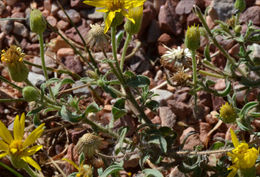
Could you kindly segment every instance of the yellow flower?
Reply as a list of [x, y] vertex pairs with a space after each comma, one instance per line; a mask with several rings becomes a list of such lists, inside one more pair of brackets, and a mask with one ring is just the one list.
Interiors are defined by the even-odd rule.
[[240, 143], [233, 130], [231, 128], [230, 130], [231, 134], [231, 138], [235, 149], [232, 150], [232, 153], [228, 152], [227, 154], [230, 158], [231, 156], [232, 164], [228, 169], [229, 170], [233, 170], [229, 173], [228, 177], [234, 177], [239, 169], [242, 170], [250, 169], [250, 168], [254, 167], [256, 160], [257, 159], [260, 151], [255, 148], [254, 147], [249, 149], [249, 148], [248, 144], [244, 142]]
[[106, 33], [111, 25], [111, 22], [112, 24], [114, 18], [118, 15], [122, 15], [134, 23], [135, 23], [134, 19], [130, 17], [129, 13], [129, 9], [136, 7], [142, 6], [145, 1], [146, 0], [85, 0], [84, 2], [85, 4], [93, 6], [103, 8], [98, 10], [101, 12], [108, 13], [108, 14], [105, 21], [105, 27], [104, 32]]
[[13, 137], [11, 134], [4, 124], [0, 121], [0, 159], [6, 156], [8, 156], [10, 159], [13, 165], [17, 168], [23, 168], [24, 161], [25, 162], [29, 164], [38, 170], [40, 170], [41, 169], [37, 162], [34, 161], [30, 156], [34, 154], [42, 148], [42, 145], [37, 145], [30, 147], [42, 134], [44, 130], [44, 123], [39, 126], [33, 131], [30, 134], [26, 139], [23, 138], [24, 134], [25, 122], [25, 116], [23, 113], [20, 119], [18, 115], [17, 115], [14, 121], [13, 133]]
[[219, 112], [220, 112], [220, 117], [224, 123], [231, 123], [235, 121], [237, 117], [237, 115], [234, 108], [227, 102], [223, 105], [222, 105]]
[[7, 65], [9, 72], [10, 75], [12, 79], [13, 80], [17, 82], [21, 82], [26, 80], [28, 76], [29, 71], [25, 64], [23, 63], [23, 59], [25, 55], [22, 51], [21, 48], [14, 45], [12, 45], [7, 51], [3, 50], [2, 49], [1, 57], [1, 61]]
[[92, 170], [91, 166], [85, 164], [84, 166], [84, 163], [81, 163], [79, 166], [72, 161], [66, 158], [61, 159], [69, 163], [77, 169], [79, 171], [76, 173], [76, 177], [91, 177], [93, 176], [92, 171]]

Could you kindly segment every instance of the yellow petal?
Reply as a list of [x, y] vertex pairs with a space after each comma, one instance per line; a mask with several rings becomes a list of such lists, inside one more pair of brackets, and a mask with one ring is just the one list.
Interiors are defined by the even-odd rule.
[[140, 6], [144, 6], [143, 5], [146, 0], [125, 0], [124, 4], [124, 8], [127, 9]]
[[3, 153], [1, 154], [0, 155], [0, 159], [6, 156], [7, 155], [9, 154], [7, 153]]
[[41, 170], [41, 169], [37, 162], [34, 161], [31, 157], [27, 156], [24, 156], [20, 158], [25, 161], [27, 163], [34, 167], [35, 169], [40, 170]]
[[232, 142], [233, 142], [234, 147], [237, 147], [239, 145], [239, 141], [234, 132], [232, 128], [230, 130]]
[[8, 152], [9, 150], [9, 145], [4, 142], [5, 141], [0, 140], [0, 151], [4, 151]]
[[107, 16], [105, 22], [105, 26], [104, 33], [106, 33], [110, 27], [111, 24], [115, 16], [116, 12], [114, 11], [110, 11]]
[[228, 175], [227, 177], [235, 177], [236, 174], [238, 170], [237, 168], [232, 167], [231, 166], [232, 170]]
[[38, 145], [34, 146], [26, 150], [26, 152], [22, 152], [24, 153], [21, 155], [26, 156], [30, 156], [34, 154], [38, 151], [42, 149], [43, 146], [41, 145]]
[[107, 6], [107, 2], [108, 4], [107, 0], [86, 0], [82, 2], [84, 3], [91, 6], [99, 7], [103, 7]]
[[11, 143], [13, 140], [13, 138], [11, 134], [4, 124], [0, 121], [0, 136], [6, 143], [11, 144]]
[[44, 130], [44, 125], [45, 125], [44, 123], [42, 124], [35, 129], [26, 139], [23, 144], [23, 148], [25, 148], [29, 146], [34, 143], [35, 143], [35, 142], [42, 134]]
[[124, 16], [128, 19], [134, 24], [135, 24], [135, 23], [134, 19], [129, 16], [129, 14], [124, 11], [122, 11], [123, 16]]
[[21, 132], [22, 138], [23, 138], [25, 126], [25, 113], [22, 113], [21, 117], [20, 118], [20, 122]]
[[98, 12], [102, 12], [105, 13], [109, 11], [108, 9], [97, 9]]
[[19, 115], [18, 115], [15, 117], [13, 130], [14, 140], [21, 140], [23, 136], [22, 134], [21, 136], [22, 131], [21, 133], [21, 127], [19, 117]]
[[74, 168], [76, 168], [79, 172], [79, 166], [76, 164], [71, 160], [66, 158], [62, 158], [62, 160], [63, 160], [74, 166]]

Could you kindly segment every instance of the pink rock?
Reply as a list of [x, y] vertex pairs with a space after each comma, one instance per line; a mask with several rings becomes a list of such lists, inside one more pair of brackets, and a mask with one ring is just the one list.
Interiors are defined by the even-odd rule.
[[57, 25], [57, 29], [58, 28], [62, 30], [64, 30], [68, 29], [69, 25], [69, 22], [63, 20], [59, 20], [61, 21], [58, 21]]
[[70, 56], [74, 55], [74, 52], [72, 48], [60, 48], [57, 52], [57, 59], [59, 59], [59, 60], [66, 56]]
[[[193, 150], [195, 146], [200, 145], [203, 143], [200, 140], [199, 135], [195, 133], [195, 134], [190, 135], [187, 139], [184, 145], [183, 149], [186, 150]], [[183, 143], [185, 137], [187, 137], [187, 136], [191, 131], [195, 131], [196, 130], [192, 127], [188, 127], [188, 128], [184, 130], [180, 138], [180, 143]]]
[[176, 7], [175, 12], [176, 10], [176, 14], [180, 15], [189, 14], [192, 10], [194, 4], [195, 6], [195, 0], [181, 0]]
[[225, 89], [226, 87], [225, 83], [225, 79], [218, 79], [216, 82], [215, 87], [214, 85], [214, 89], [220, 91]]
[[198, 17], [195, 13], [190, 13], [188, 17], [187, 18], [187, 26], [189, 26], [196, 25], [200, 23], [200, 21]]
[[210, 132], [211, 128], [210, 124], [205, 122], [200, 122], [200, 126], [199, 124], [200, 130], [200, 139], [203, 143], [206, 147], [207, 146], [209, 141], [208, 133]]
[[172, 1], [168, 0], [165, 5], [161, 6], [160, 11], [158, 17], [158, 19], [160, 26], [162, 32], [168, 32], [175, 35], [180, 35], [182, 31], [182, 26], [179, 20], [179, 16], [175, 13], [175, 8], [177, 4], [175, 1]]
[[56, 26], [57, 22], [56, 18], [53, 16], [47, 16], [46, 20], [48, 21], [48, 24], [49, 22], [52, 26]]
[[76, 73], [79, 74], [83, 71], [83, 67], [78, 57], [70, 56], [70, 55], [63, 58], [65, 58], [65, 62], [64, 63], [67, 68]]
[[169, 107], [163, 106], [165, 107], [160, 107], [159, 110], [159, 115], [161, 119], [161, 124], [162, 126], [166, 126], [172, 128], [173, 128], [176, 122], [177, 117], [176, 116]]
[[250, 20], [254, 23], [252, 24], [259, 26], [260, 24], [260, 6], [254, 6], [250, 7], [241, 15], [240, 20], [245, 23], [249, 22]]

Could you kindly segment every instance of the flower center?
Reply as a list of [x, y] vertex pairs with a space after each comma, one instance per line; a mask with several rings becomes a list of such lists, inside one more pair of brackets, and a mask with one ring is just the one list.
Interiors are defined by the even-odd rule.
[[23, 58], [25, 54], [23, 52], [22, 54], [21, 48], [18, 47], [14, 45], [12, 45], [7, 51], [3, 50], [2, 51], [1, 58], [2, 62], [11, 63], [18, 62], [22, 62]]
[[23, 150], [23, 144], [22, 140], [16, 140], [12, 141], [13, 142], [9, 145], [9, 149], [12, 154], [17, 154]]

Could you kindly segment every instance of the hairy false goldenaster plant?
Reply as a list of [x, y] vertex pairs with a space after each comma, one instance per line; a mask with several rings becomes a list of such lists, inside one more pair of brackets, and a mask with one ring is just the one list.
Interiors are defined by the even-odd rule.
[[114, 19], [117, 15], [122, 15], [134, 23], [135, 23], [134, 19], [130, 17], [129, 13], [129, 9], [136, 7], [142, 6], [145, 1], [146, 0], [85, 0], [84, 2], [85, 4], [97, 7], [98, 7], [102, 8], [97, 11], [108, 13], [106, 18], [105, 21], [105, 27], [104, 32], [106, 33], [110, 27]]
[[219, 112], [220, 112], [220, 116], [221, 120], [225, 123], [231, 123], [235, 121], [237, 117], [237, 115], [235, 109], [227, 102], [223, 105], [222, 105]]
[[36, 145], [31, 147], [42, 134], [44, 130], [44, 123], [39, 126], [33, 131], [32, 131], [26, 139], [24, 139], [25, 119], [25, 114], [22, 114], [20, 118], [18, 115], [15, 117], [13, 129], [13, 136], [10, 132], [2, 122], [0, 121], [0, 158], [2, 158], [6, 156], [9, 158], [12, 163], [14, 167], [27, 169], [28, 167], [27, 163], [29, 164], [38, 170], [42, 170], [41, 169], [37, 162], [34, 161], [30, 156], [31, 156], [41, 149], [42, 149], [42, 145]]
[[233, 144], [235, 148], [230, 152], [227, 153], [228, 156], [231, 157], [232, 165], [227, 169], [231, 171], [228, 176], [229, 177], [234, 177], [237, 173], [239, 169], [240, 171], [240, 173], [251, 174], [255, 173], [255, 169], [251, 169], [254, 168], [256, 160], [258, 157], [259, 153], [259, 149], [253, 148], [255, 147], [249, 148], [249, 145], [245, 142], [240, 143], [233, 130], [231, 129], [230, 128], [231, 137]]

